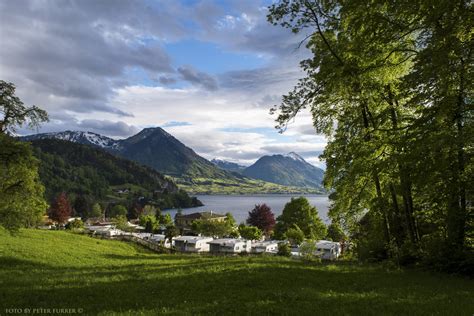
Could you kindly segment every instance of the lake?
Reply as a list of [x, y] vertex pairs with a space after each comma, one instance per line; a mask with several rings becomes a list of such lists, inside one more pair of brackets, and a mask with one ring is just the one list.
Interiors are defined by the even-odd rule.
[[[206, 211], [211, 211], [222, 214], [229, 212], [235, 217], [237, 223], [245, 222], [248, 216], [248, 212], [252, 210], [256, 204], [267, 204], [272, 210], [276, 217], [281, 214], [285, 204], [289, 202], [292, 197], [298, 197], [302, 195], [280, 195], [273, 194], [269, 195], [199, 195], [195, 196], [205, 205], [201, 207], [183, 209], [183, 214]], [[327, 216], [329, 205], [329, 200], [327, 195], [305, 195], [311, 204], [317, 208], [319, 215], [325, 223], [329, 223], [329, 220]], [[177, 211], [175, 208], [171, 210], [163, 211], [163, 213], [170, 213], [173, 219]]]

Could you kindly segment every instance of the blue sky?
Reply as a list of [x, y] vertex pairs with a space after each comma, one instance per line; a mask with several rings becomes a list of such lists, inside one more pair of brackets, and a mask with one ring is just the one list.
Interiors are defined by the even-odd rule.
[[[282, 95], [290, 91], [299, 78], [304, 76], [299, 67], [299, 62], [310, 55], [305, 48], [297, 49], [298, 43], [306, 34], [294, 35], [288, 30], [269, 24], [266, 20], [268, 1], [233, 0], [223, 1], [201, 0], [192, 1], [86, 0], [57, 1], [53, 0], [32, 0], [28, 1], [0, 1], [0, 36], [4, 39], [0, 48], [0, 78], [16, 83], [18, 95], [28, 104], [37, 104], [49, 112], [51, 121], [35, 132], [70, 130], [88, 130], [116, 138], [127, 137], [146, 127], [161, 126], [194, 150], [208, 159], [217, 158], [249, 165], [263, 155], [296, 152], [314, 164], [321, 165], [317, 157], [326, 143], [324, 137], [314, 134], [309, 113], [301, 113], [283, 135], [274, 129], [274, 117], [269, 115], [270, 107], [280, 102]], [[21, 130], [25, 134], [33, 131]]]

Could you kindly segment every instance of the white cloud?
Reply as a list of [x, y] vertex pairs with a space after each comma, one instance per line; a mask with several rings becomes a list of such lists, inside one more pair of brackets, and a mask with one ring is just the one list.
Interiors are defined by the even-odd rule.
[[[147, 3], [135, 0], [120, 0], [112, 6], [106, 1], [33, 1], [0, 1], [0, 34], [5, 39], [0, 47], [0, 79], [15, 81], [18, 88], [18, 94], [26, 104], [35, 104], [47, 110], [53, 119], [40, 131], [55, 131], [67, 129], [89, 130], [115, 137], [126, 137], [145, 127], [163, 126], [179, 139], [205, 157], [210, 159], [215, 157], [248, 165], [263, 155], [295, 151], [316, 164], [320, 163], [316, 157], [325, 145], [325, 139], [314, 134], [310, 113], [302, 112], [281, 136], [275, 128], [275, 117], [269, 116], [269, 108], [280, 101], [281, 95], [287, 93], [303, 74], [299, 68], [299, 61], [309, 56], [306, 48], [296, 49], [304, 34], [294, 35], [287, 29], [270, 25], [266, 20], [266, 9], [263, 4], [250, 0], [227, 1], [224, 6], [221, 2], [204, 0], [188, 5], [175, 1], [153, 2]], [[164, 44], [183, 40], [190, 39], [216, 45], [220, 50], [249, 54], [263, 59], [266, 63], [263, 67], [209, 75], [201, 65], [175, 65]], [[190, 83], [189, 88], [171, 88], [148, 85], [155, 84], [178, 86], [181, 79]]]

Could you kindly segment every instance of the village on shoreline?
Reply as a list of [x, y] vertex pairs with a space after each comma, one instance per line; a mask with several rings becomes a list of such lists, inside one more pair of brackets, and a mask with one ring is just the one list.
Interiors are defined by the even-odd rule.
[[[64, 224], [60, 225], [51, 221], [40, 228], [45, 229], [67, 229], [94, 237], [135, 242], [154, 251], [161, 253], [177, 252], [182, 253], [237, 254], [261, 254], [280, 255], [296, 257], [309, 256], [326, 260], [336, 260], [341, 256], [348, 244], [342, 240], [337, 242], [331, 240], [307, 238], [297, 225], [293, 225], [297, 229], [289, 228], [290, 234], [283, 234], [283, 238], [274, 239], [273, 231], [265, 230], [265, 227], [247, 226], [242, 223], [237, 228], [230, 212], [224, 215], [210, 211], [187, 214], [177, 213], [172, 223], [168, 220], [167, 225], [149, 224], [150, 217], [131, 220], [122, 219], [122, 224], [115, 219], [88, 219], [84, 223], [80, 217], [69, 217]], [[257, 212], [268, 212], [266, 206], [256, 206]], [[272, 216], [269, 221], [273, 222], [272, 229], [275, 222]]]

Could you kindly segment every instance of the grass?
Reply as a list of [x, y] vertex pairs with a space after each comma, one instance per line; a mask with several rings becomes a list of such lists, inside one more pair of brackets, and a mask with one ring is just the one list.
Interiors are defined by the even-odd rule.
[[155, 315], [159, 314], [186, 315], [212, 314], [217, 315], [271, 315], [275, 314], [290, 315], [472, 315], [474, 311], [474, 286], [473, 281], [455, 277], [412, 270], [402, 271], [387, 271], [379, 266], [348, 264], [313, 264], [280, 257], [255, 256], [231, 257], [188, 255], [162, 255], [151, 253], [132, 244], [117, 241], [101, 240], [61, 231], [22, 230], [17, 237], [0, 231], [0, 315], [4, 315], [7, 308], [82, 308], [85, 315]]
[[308, 187], [304, 188], [303, 187], [285, 186], [277, 184], [249, 178], [221, 179], [204, 178], [200, 177], [194, 177], [191, 181], [180, 178], [172, 178], [178, 185], [182, 189], [192, 194], [320, 194], [324, 193], [324, 189], [312, 188]]

